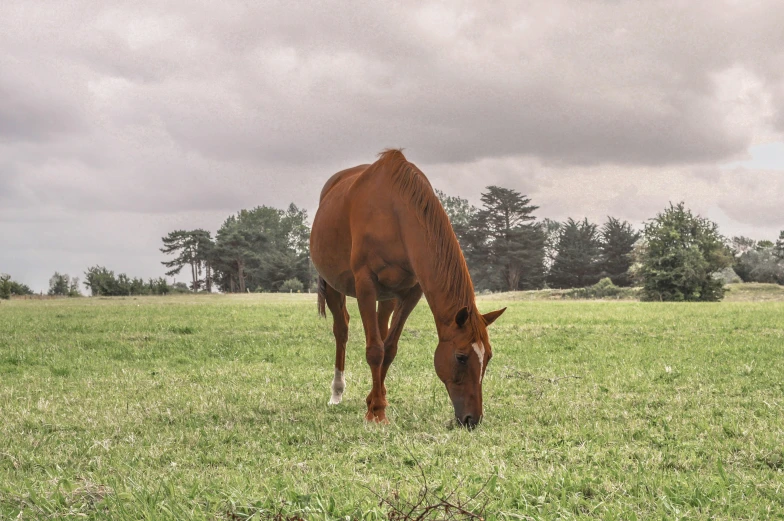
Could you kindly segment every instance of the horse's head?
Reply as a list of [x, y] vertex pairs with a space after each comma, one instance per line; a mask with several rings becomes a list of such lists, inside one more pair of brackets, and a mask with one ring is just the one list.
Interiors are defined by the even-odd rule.
[[471, 318], [471, 313], [479, 313], [464, 307], [457, 312], [452, 324], [441, 330], [439, 343], [435, 352], [434, 362], [437, 375], [444, 382], [453, 405], [456, 419], [462, 425], [472, 429], [480, 422], [483, 415], [482, 400], [482, 381], [488, 363], [493, 356], [486, 329], [492, 323], [504, 312], [506, 308]]

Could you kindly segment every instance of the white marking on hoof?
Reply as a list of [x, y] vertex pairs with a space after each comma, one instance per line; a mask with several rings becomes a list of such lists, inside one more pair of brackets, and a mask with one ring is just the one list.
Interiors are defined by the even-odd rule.
[[335, 368], [334, 378], [331, 387], [332, 391], [332, 395], [329, 404], [332, 405], [336, 405], [340, 403], [342, 399], [342, 395], [344, 391], [345, 387], [345, 380], [343, 372]]
[[485, 347], [481, 341], [477, 343], [476, 342], [472, 344], [472, 346], [479, 360], [480, 366], [480, 373], [479, 380], [481, 384], [483, 377], [483, 371], [482, 373], [485, 351]]

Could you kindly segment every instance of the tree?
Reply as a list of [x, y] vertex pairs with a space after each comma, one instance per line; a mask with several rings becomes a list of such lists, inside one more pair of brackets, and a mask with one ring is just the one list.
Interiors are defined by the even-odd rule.
[[49, 281], [49, 286], [48, 295], [53, 296], [68, 296], [71, 285], [70, 282], [70, 277], [66, 274], [61, 274], [56, 271]]
[[238, 291], [242, 293], [246, 292], [246, 268], [251, 264], [258, 264], [260, 260], [260, 252], [267, 239], [261, 231], [249, 225], [242, 210], [237, 217], [231, 215], [219, 230], [216, 237], [216, 243], [213, 252], [213, 262], [215, 269], [221, 272], [221, 280], [224, 291], [234, 292]]
[[[199, 290], [203, 281], [210, 292], [212, 283], [210, 265], [213, 245], [210, 233], [202, 229], [188, 230], [175, 230], [162, 239], [164, 247], [159, 250], [163, 253], [177, 255], [173, 260], [161, 262], [169, 269], [165, 275], [172, 276], [180, 273], [184, 266], [190, 266], [192, 283], [191, 288], [194, 292]], [[201, 276], [203, 270], [206, 274], [206, 280], [202, 281]]]
[[773, 255], [780, 261], [784, 261], [784, 230], [782, 230], [773, 248]]
[[171, 293], [179, 294], [183, 294], [191, 292], [186, 283], [181, 282], [175, 282], [171, 287]]
[[11, 296], [16, 295], [32, 295], [34, 294], [30, 287], [24, 284], [12, 280], [11, 276], [6, 274], [0, 274], [0, 299], [10, 299]]
[[109, 296], [121, 294], [119, 286], [113, 272], [104, 267], [97, 265], [88, 269], [85, 273], [85, 280], [84, 284], [86, 288], [90, 290], [92, 296]]
[[[121, 296], [144, 295], [164, 295], [169, 293], [172, 289], [164, 278], [150, 279], [146, 282], [141, 278], [137, 277], [131, 278], [126, 273], [121, 273], [115, 277], [114, 272], [102, 266], [95, 266], [88, 269], [85, 273], [85, 287], [89, 289], [93, 296]], [[73, 278], [73, 284], [78, 285], [78, 278]]]
[[308, 219], [307, 210], [298, 208], [295, 204], [291, 203], [282, 219], [283, 228], [286, 232], [289, 239], [286, 251], [292, 256], [294, 277], [303, 282], [303, 286], [309, 288], [316, 283], [318, 275], [312, 265], [310, 257], [310, 226]]
[[[212, 266], [215, 245], [210, 233], [202, 229], [198, 229], [191, 232], [195, 245], [196, 252], [195, 256], [197, 272], [197, 280], [192, 286], [193, 291], [197, 291], [203, 286], [208, 293], [212, 292], [213, 279]], [[200, 279], [202, 272], [204, 273], [204, 279]]]
[[752, 251], [756, 249], [757, 241], [747, 237], [743, 236], [733, 236], [729, 246], [736, 257], [740, 256], [748, 251]]
[[68, 294], [69, 297], [78, 297], [82, 296], [79, 287], [79, 277], [74, 277], [70, 279]]
[[79, 288], [79, 278], [77, 277], [72, 278], [67, 274], [60, 274], [59, 272], [55, 272], [53, 276], [50, 278], [49, 285], [48, 295], [53, 296], [58, 296], [77, 297], [81, 296]]
[[161, 277], [157, 279], [150, 278], [148, 282], [149, 293], [155, 295], [165, 295], [169, 293], [171, 289], [167, 282], [165, 278]]
[[600, 239], [600, 250], [601, 254], [600, 267], [602, 277], [609, 277], [616, 286], [632, 286], [632, 279], [628, 271], [632, 263], [631, 254], [635, 243], [640, 237], [640, 233], [632, 228], [630, 223], [609, 216], [608, 219], [602, 227], [599, 233]]
[[744, 282], [756, 282], [784, 284], [784, 260], [777, 258], [773, 247], [767, 248], [748, 250], [735, 259], [734, 270]]
[[545, 234], [544, 251], [544, 256], [545, 270], [548, 275], [557, 255], [557, 248], [562, 226], [559, 222], [545, 217], [541, 223], [543, 232]]
[[717, 224], [705, 218], [694, 216], [681, 201], [676, 206], [672, 205], [647, 223], [644, 230], [645, 247], [640, 272], [643, 282], [643, 298], [648, 300], [685, 301], [719, 301], [724, 293], [723, 283], [711, 275], [732, 264], [731, 252], [718, 232]]
[[592, 285], [599, 281], [601, 270], [601, 248], [598, 229], [597, 225], [589, 222], [587, 218], [579, 222], [569, 218], [562, 226], [556, 249], [556, 256], [547, 278], [548, 285], [558, 288], [578, 288]]
[[730, 245], [734, 258], [733, 269], [744, 282], [759, 282], [784, 284], [784, 230], [775, 244], [771, 241], [767, 240], [756, 241], [745, 237], [733, 237]]
[[313, 285], [316, 275], [310, 261], [309, 252], [310, 229], [306, 211], [291, 204], [285, 211], [265, 206], [260, 206], [250, 210], [242, 210], [226, 220], [218, 231], [211, 256], [216, 282], [222, 291], [279, 291], [282, 284], [287, 280], [296, 278], [309, 288]]
[[467, 251], [470, 247], [470, 239], [472, 222], [478, 212], [477, 208], [470, 204], [468, 200], [455, 196], [450, 196], [436, 188], [435, 192], [449, 218], [451, 224], [462, 250]]
[[8, 300], [11, 296], [11, 279], [10, 275], [4, 274], [0, 274], [0, 299]]
[[535, 217], [531, 214], [539, 207], [529, 204], [532, 200], [516, 191], [496, 186], [489, 186], [481, 196], [483, 207], [474, 214], [466, 241], [468, 245], [465, 252], [473, 277], [478, 285], [486, 288], [510, 291], [541, 287], [544, 277], [544, 248], [545, 236], [542, 226], [534, 223]]

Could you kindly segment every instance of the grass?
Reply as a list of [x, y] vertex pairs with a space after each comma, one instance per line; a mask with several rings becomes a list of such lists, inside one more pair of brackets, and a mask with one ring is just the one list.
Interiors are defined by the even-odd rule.
[[[427, 307], [420, 304], [411, 317], [388, 381], [389, 426], [368, 425], [362, 421], [370, 376], [364, 360], [361, 325], [353, 301], [344, 404], [328, 407], [334, 353], [331, 324], [317, 318], [312, 295], [242, 295], [231, 296], [13, 301], [0, 303], [0, 519], [265, 519], [274, 511], [310, 519], [385, 519], [390, 510], [378, 498], [416, 498], [421, 488], [420, 465], [430, 486], [466, 499], [488, 485], [471, 505], [478, 511], [484, 501], [486, 519], [767, 519], [784, 516], [784, 302], [727, 302], [716, 304], [505, 300], [510, 309], [490, 330], [495, 355], [485, 379], [485, 422], [472, 432], [453, 427], [447, 394], [431, 366], [436, 333]], [[483, 312], [502, 305], [495, 296], [479, 301]]]
[[727, 285], [728, 291], [725, 295], [725, 301], [732, 302], [780, 302], [784, 301], [784, 286], [775, 284], [757, 283], [741, 283], [737, 284], [731, 284]]

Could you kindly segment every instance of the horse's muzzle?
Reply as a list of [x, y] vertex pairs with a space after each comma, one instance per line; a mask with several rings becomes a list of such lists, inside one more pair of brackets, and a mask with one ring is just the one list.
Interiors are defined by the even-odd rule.
[[465, 415], [462, 419], [458, 418], [457, 419], [461, 426], [465, 427], [469, 430], [474, 429], [482, 420], [481, 416], [479, 417], [475, 417], [471, 415]]

